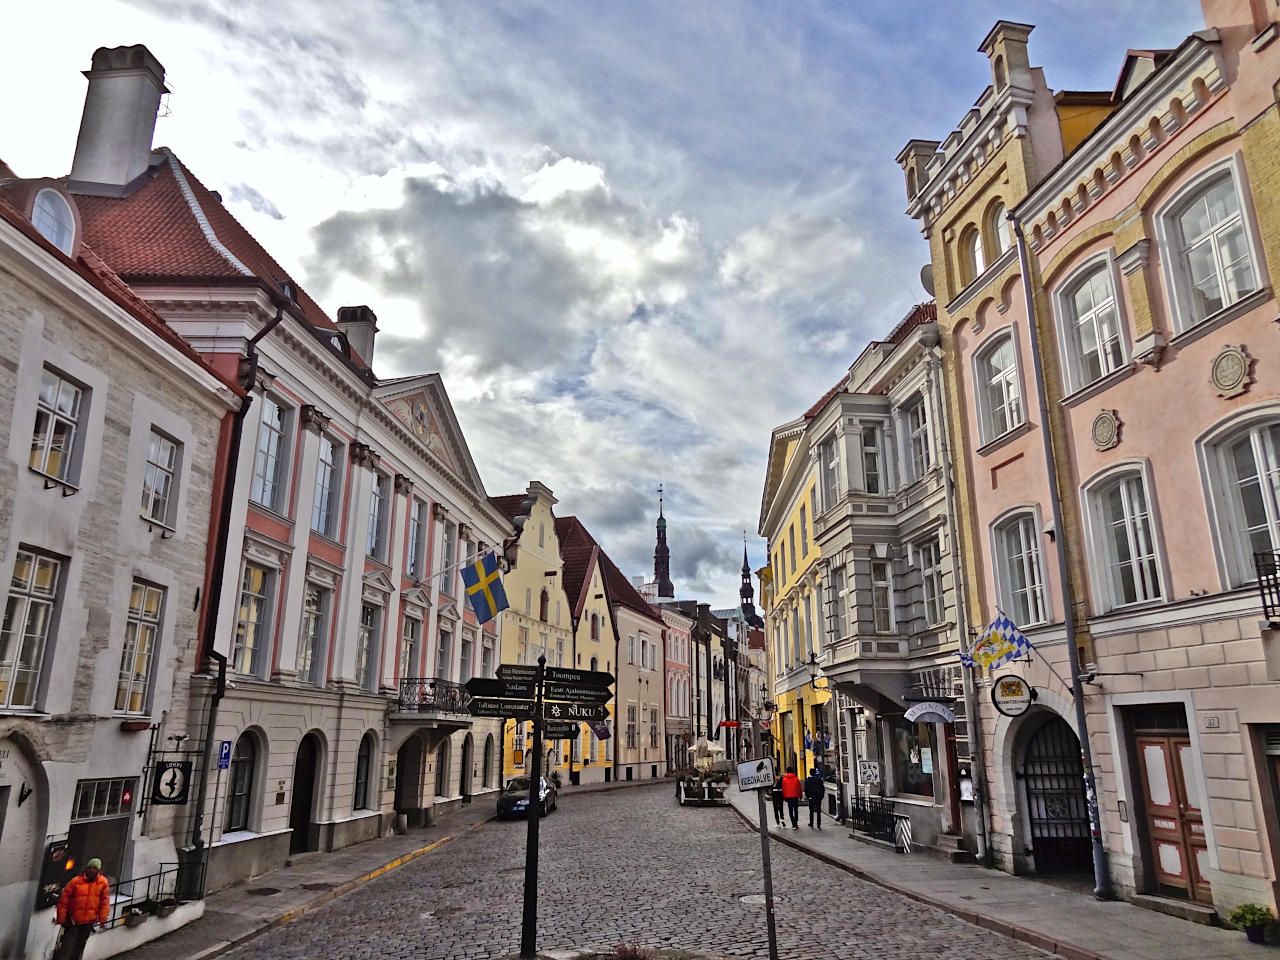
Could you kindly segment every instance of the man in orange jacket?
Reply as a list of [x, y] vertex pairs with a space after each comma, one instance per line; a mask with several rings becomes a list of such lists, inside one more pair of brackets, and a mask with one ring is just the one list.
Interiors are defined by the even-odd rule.
[[783, 776], [781, 784], [782, 795], [787, 804], [789, 814], [793, 828], [798, 830], [798, 810], [799, 800], [802, 794], [802, 784], [796, 773], [796, 768], [792, 764]]
[[74, 878], [64, 887], [57, 905], [55, 920], [64, 930], [53, 960], [81, 960], [85, 946], [95, 924], [106, 924], [110, 917], [109, 883], [101, 873], [101, 860], [94, 858], [88, 861], [82, 874]]

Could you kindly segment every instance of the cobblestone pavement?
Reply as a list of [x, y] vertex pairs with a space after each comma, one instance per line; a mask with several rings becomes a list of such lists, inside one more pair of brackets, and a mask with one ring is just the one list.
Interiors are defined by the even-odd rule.
[[[679, 808], [670, 789], [656, 787], [570, 798], [542, 823], [538, 949], [581, 947], [610, 949], [624, 942], [653, 948], [675, 947], [735, 958], [768, 957], [764, 907], [741, 903], [740, 896], [763, 892], [759, 839], [729, 808]], [[510, 958], [519, 947], [525, 824], [517, 821], [489, 823], [433, 852], [227, 954], [241, 960], [318, 960], [322, 958]], [[861, 880], [781, 844], [771, 844], [780, 955], [783, 960], [914, 960], [932, 956], [966, 960], [1040, 960], [1048, 955]]]

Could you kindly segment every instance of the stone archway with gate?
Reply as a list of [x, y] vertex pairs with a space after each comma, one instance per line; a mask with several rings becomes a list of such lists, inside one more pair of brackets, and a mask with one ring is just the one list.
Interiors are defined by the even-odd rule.
[[[26, 942], [43, 859], [50, 804], [49, 785], [40, 758], [21, 735], [0, 736], [0, 818], [4, 825], [4, 857], [0, 859], [0, 917], [9, 918], [0, 923], [0, 958], [17, 960], [27, 955]], [[44, 926], [50, 926], [46, 916]]]

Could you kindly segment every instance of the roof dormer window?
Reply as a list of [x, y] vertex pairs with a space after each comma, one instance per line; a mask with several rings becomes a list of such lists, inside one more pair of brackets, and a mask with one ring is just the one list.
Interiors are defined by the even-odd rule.
[[37, 193], [33, 206], [31, 220], [33, 226], [43, 237], [68, 256], [72, 253], [75, 237], [75, 217], [66, 198], [55, 189], [45, 188]]

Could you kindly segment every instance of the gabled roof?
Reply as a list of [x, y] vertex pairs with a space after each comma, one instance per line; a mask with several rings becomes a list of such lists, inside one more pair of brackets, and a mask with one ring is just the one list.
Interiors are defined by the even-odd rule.
[[172, 348], [197, 365], [241, 397], [245, 395], [237, 383], [226, 377], [211, 365], [179, 335], [109, 267], [85, 239], [81, 240], [76, 258], [68, 256], [42, 236], [0, 188], [0, 219], [10, 224], [38, 246], [61, 261], [131, 315], [142, 325], [162, 337]]
[[453, 409], [441, 376], [437, 372], [376, 383], [372, 394], [395, 412], [398, 407], [404, 417], [412, 399], [426, 400], [429, 408], [427, 434], [419, 437], [427, 448], [448, 468], [483, 500], [488, 500], [483, 483]]
[[77, 196], [86, 239], [124, 280], [133, 283], [200, 282], [260, 285], [277, 294], [286, 281], [292, 285], [301, 314], [311, 325], [336, 331], [337, 325], [247, 230], [226, 210], [219, 195], [205, 187], [167, 147], [152, 151], [151, 178], [125, 197]]
[[[555, 528], [559, 544], [562, 563], [562, 581], [565, 592], [570, 599], [575, 620], [580, 619], [588, 599], [592, 576], [602, 552], [595, 540], [576, 516], [555, 518]], [[501, 498], [508, 501], [515, 500], [516, 496]], [[518, 509], [518, 502], [511, 509]]]

